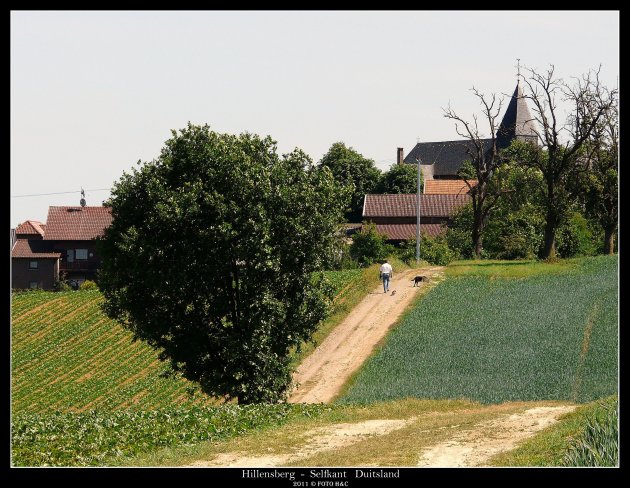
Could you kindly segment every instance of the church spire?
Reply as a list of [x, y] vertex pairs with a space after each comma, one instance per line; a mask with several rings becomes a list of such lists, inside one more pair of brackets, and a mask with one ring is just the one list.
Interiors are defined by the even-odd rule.
[[537, 139], [534, 120], [530, 112], [520, 84], [520, 60], [519, 58], [517, 84], [507, 108], [504, 116], [497, 132], [497, 143], [500, 148], [507, 147], [513, 139], [536, 141]]

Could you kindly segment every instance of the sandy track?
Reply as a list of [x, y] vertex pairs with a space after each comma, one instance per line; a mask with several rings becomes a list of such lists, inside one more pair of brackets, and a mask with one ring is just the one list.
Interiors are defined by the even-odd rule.
[[413, 287], [412, 277], [421, 274], [433, 279], [442, 274], [443, 267], [427, 267], [394, 274], [389, 293], [385, 294], [381, 284], [370, 293], [326, 338], [302, 363], [295, 372], [294, 379], [298, 386], [289, 397], [289, 403], [325, 403], [333, 400], [349, 377], [362, 365], [409, 304], [418, 291], [428, 285], [424, 282], [417, 287]]
[[532, 407], [524, 412], [501, 417], [477, 424], [472, 429], [460, 431], [454, 436], [446, 441], [424, 450], [418, 464], [422, 467], [452, 467], [483, 466], [490, 458], [499, 453], [512, 450], [519, 444], [539, 431], [556, 422], [558, 417], [575, 409], [575, 406]]
[[374, 436], [384, 435], [404, 427], [413, 422], [414, 418], [405, 420], [372, 420], [356, 423], [337, 424], [312, 430], [307, 433], [308, 441], [293, 452], [289, 454], [250, 456], [235, 452], [219, 454], [210, 461], [198, 461], [193, 463], [188, 467], [219, 466], [244, 467], [272, 467], [285, 466], [290, 462], [305, 458], [316, 453], [329, 450], [339, 449]]
[[[537, 406], [511, 414], [501, 413], [502, 410], [515, 408], [507, 404], [502, 406], [486, 406], [468, 413], [493, 412], [495, 417], [455, 432], [452, 436], [441, 442], [430, 445], [418, 452], [417, 467], [459, 467], [484, 466], [490, 458], [499, 453], [512, 450], [525, 440], [557, 421], [558, 417], [575, 409], [575, 405]], [[420, 438], [431, 434], [436, 429], [456, 429], [459, 425], [450, 425], [429, 429], [419, 426], [413, 427], [416, 422], [426, 416], [438, 416], [451, 415], [456, 412], [430, 412], [416, 416], [405, 419], [376, 419], [353, 423], [339, 423], [310, 429], [304, 435], [304, 439], [296, 444], [289, 452], [269, 454], [249, 450], [218, 453], [208, 460], [197, 460], [186, 467], [280, 467], [303, 460], [319, 452], [342, 450], [360, 441], [382, 443], [379, 437], [391, 434], [396, 435], [396, 431], [408, 427], [415, 428], [415, 437]], [[458, 423], [465, 413], [460, 410]], [[379, 465], [377, 458], [374, 467]]]

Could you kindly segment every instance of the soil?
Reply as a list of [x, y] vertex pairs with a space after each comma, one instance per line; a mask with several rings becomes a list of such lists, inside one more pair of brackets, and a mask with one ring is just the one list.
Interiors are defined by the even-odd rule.
[[[501, 414], [494, 419], [479, 423], [468, 429], [457, 431], [447, 440], [426, 448], [419, 453], [417, 467], [461, 467], [484, 466], [489, 459], [498, 453], [514, 449], [518, 444], [556, 422], [558, 417], [575, 409], [575, 406], [561, 405], [546, 407], [535, 407], [516, 414]], [[256, 455], [240, 452], [221, 453], [209, 460], [201, 460], [193, 463], [188, 467], [280, 467], [306, 458], [318, 452], [339, 450], [365, 439], [388, 434], [414, 423], [419, 417], [413, 417], [403, 420], [371, 420], [355, 423], [341, 423], [310, 430], [305, 435], [307, 441], [290, 453], [280, 454]], [[456, 429], [459, 425], [452, 425], [448, 429]], [[431, 431], [417, 431], [418, 435]]]
[[[300, 365], [294, 375], [294, 381], [298, 386], [289, 397], [289, 403], [329, 403], [340, 393], [342, 387], [354, 372], [358, 370], [372, 352], [377, 344], [383, 339], [418, 292], [442, 274], [443, 267], [428, 267], [395, 273], [387, 294], [380, 283], [326, 338]], [[414, 288], [412, 278], [417, 275], [429, 276], [429, 282], [423, 282]]]
[[575, 406], [557, 406], [553, 407], [538, 407], [529, 409], [521, 413], [504, 416], [477, 424], [473, 429], [460, 431], [446, 441], [424, 450], [417, 466], [428, 467], [450, 467], [483, 466], [485, 462], [498, 453], [514, 449], [522, 441], [532, 436], [537, 432], [556, 422], [558, 417], [575, 409]]
[[337, 424], [312, 430], [307, 433], [308, 441], [296, 451], [290, 454], [262, 456], [249, 456], [236, 452], [220, 454], [210, 461], [198, 461], [190, 465], [194, 467], [209, 466], [256, 467], [271, 467], [284, 466], [288, 463], [311, 455], [321, 451], [339, 449], [372, 436], [384, 435], [404, 427], [416, 419], [412, 418], [407, 420], [371, 420], [358, 423], [349, 423]]

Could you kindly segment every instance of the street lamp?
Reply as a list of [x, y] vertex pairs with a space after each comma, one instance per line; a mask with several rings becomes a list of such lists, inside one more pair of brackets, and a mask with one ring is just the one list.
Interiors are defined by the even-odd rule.
[[420, 167], [421, 161], [420, 156], [416, 156], [417, 164], [417, 212], [416, 235], [416, 261], [419, 265], [420, 259], [420, 198], [420, 179], [421, 171]]

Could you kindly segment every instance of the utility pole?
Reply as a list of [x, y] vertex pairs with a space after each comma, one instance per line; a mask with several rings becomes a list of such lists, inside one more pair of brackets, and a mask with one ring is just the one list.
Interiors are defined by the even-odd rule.
[[416, 237], [416, 261], [419, 265], [420, 259], [420, 215], [420, 192], [421, 170], [420, 166], [421, 160], [419, 156], [415, 159], [417, 159], [417, 214]]

